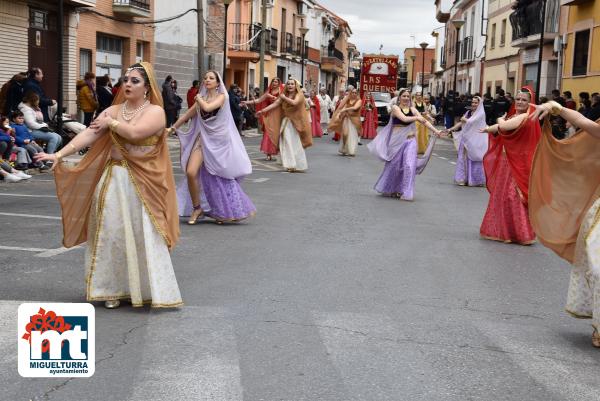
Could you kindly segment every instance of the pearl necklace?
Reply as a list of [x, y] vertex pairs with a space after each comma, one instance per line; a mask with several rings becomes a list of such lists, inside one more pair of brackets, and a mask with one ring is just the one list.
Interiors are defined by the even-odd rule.
[[127, 109], [127, 100], [123, 105], [121, 112], [122, 116], [125, 121], [129, 121], [133, 119], [137, 114], [150, 104], [149, 100], [146, 100], [143, 104], [134, 110], [131, 111]]

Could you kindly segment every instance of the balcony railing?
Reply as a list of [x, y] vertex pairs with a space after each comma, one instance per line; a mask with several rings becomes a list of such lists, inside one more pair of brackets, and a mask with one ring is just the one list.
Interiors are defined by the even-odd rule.
[[151, 16], [150, 5], [150, 0], [113, 0], [113, 11], [117, 13], [125, 14], [129, 16], [138, 17], [147, 17]]
[[473, 38], [472, 36], [468, 36], [463, 39], [460, 43], [459, 62], [467, 62], [473, 60], [474, 56], [473, 51]]
[[277, 29], [273, 28], [272, 27], [270, 31], [269, 42], [269, 46], [267, 47], [268, 51], [272, 53], [276, 53], [278, 48], [278, 41], [279, 33]]
[[328, 57], [335, 58], [343, 62], [344, 60], [344, 53], [339, 50], [335, 48], [331, 49], [323, 46], [321, 56], [324, 57]]
[[280, 34], [282, 35], [281, 52], [282, 53], [293, 54], [294, 52], [294, 43], [293, 36], [291, 33], [283, 32]]
[[528, 4], [520, 6], [511, 13], [509, 18], [512, 28], [512, 41], [516, 41], [521, 39], [525, 39], [533, 35], [539, 35], [542, 30], [542, 24], [545, 27], [545, 33], [558, 33], [560, 10], [560, 0], [547, 0], [546, 9], [545, 24], [542, 23], [542, 12], [543, 0], [536, 0]]
[[[229, 48], [233, 50], [256, 52], [260, 51], [260, 35], [257, 35], [261, 29], [260, 25], [256, 24], [238, 23], [229, 23], [228, 30], [228, 38]], [[233, 43], [237, 46], [232, 46]]]

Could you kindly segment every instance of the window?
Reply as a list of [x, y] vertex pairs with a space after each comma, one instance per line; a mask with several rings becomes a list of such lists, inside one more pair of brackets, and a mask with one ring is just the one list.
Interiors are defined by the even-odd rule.
[[492, 28], [491, 41], [490, 48], [493, 49], [495, 48], [496, 36], [496, 23], [492, 24]]
[[79, 60], [80, 64], [79, 75], [80, 79], [83, 79], [86, 73], [92, 71], [92, 64], [91, 66], [92, 60], [92, 51], [88, 49], [80, 49], [80, 53]]
[[507, 24], [507, 20], [505, 19], [503, 19], [501, 25], [500, 42], [499, 46], [502, 47], [505, 45], [506, 33]]
[[580, 31], [575, 34], [575, 41], [573, 61], [573, 66], [572, 75], [577, 76], [586, 75], [587, 71], [590, 31], [586, 30], [584, 31]]
[[136, 63], [142, 62], [144, 59], [144, 44], [145, 43], [137, 41], [139, 42], [136, 42]]
[[97, 50], [110, 53], [121, 54], [122, 52], [122, 39], [116, 37], [101, 35], [99, 34], [97, 37]]

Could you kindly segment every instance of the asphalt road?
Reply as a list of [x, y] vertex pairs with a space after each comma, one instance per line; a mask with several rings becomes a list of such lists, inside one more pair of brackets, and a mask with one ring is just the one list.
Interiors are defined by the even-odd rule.
[[428, 168], [417, 179], [414, 203], [381, 197], [372, 188], [383, 166], [362, 145], [356, 158], [339, 157], [330, 137], [319, 138], [308, 152], [309, 172], [289, 175], [258, 153], [259, 137], [244, 139], [254, 163], [254, 172], [243, 185], [259, 210], [255, 218], [245, 223], [219, 226], [208, 221], [191, 227], [182, 222], [180, 243], [171, 256], [185, 304], [179, 311], [136, 309], [126, 306], [110, 311], [96, 304], [96, 374], [90, 379], [22, 379], [17, 372], [16, 309], [23, 301], [82, 302], [84, 298], [83, 249], [61, 250], [60, 214], [51, 174], [37, 175], [29, 183], [0, 184], [0, 218], [3, 224], [0, 258], [0, 400], [90, 400], [339, 401], [600, 400], [600, 352], [590, 346], [590, 322], [572, 319], [563, 311], [570, 267], [539, 244], [527, 247], [480, 240], [479, 227], [488, 197], [485, 189], [459, 187], [452, 184], [455, 152], [449, 142], [440, 141]]

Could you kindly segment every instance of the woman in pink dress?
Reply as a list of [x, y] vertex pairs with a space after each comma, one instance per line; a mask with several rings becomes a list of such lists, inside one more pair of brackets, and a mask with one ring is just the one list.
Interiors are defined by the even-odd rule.
[[[255, 105], [257, 112], [267, 107], [278, 99], [279, 95], [283, 92], [283, 85], [278, 77], [272, 79], [268, 89], [260, 98], [250, 101], [242, 102], [243, 105], [247, 105], [251, 104]], [[260, 147], [261, 151], [267, 155], [266, 160], [271, 161], [273, 156], [278, 154], [278, 148], [271, 140], [266, 128], [263, 115], [259, 115], [259, 121], [263, 134], [263, 136]]]
[[483, 238], [505, 242], [512, 242], [523, 245], [532, 244], [535, 240], [535, 233], [530, 223], [528, 212], [528, 189], [533, 157], [541, 135], [540, 123], [529, 118], [529, 114], [534, 111], [534, 107], [529, 104], [535, 97], [532, 90], [525, 86], [516, 96], [515, 103], [505, 118], [498, 119], [498, 124], [485, 128], [480, 131], [490, 133], [489, 140], [489, 148], [483, 159], [487, 185], [490, 197], [487, 209], [479, 232]]
[[361, 137], [364, 139], [373, 139], [377, 135], [378, 119], [378, 114], [376, 105], [371, 93], [367, 91], [364, 96], [362, 102], [361, 116], [363, 121], [362, 122], [362, 133]]

